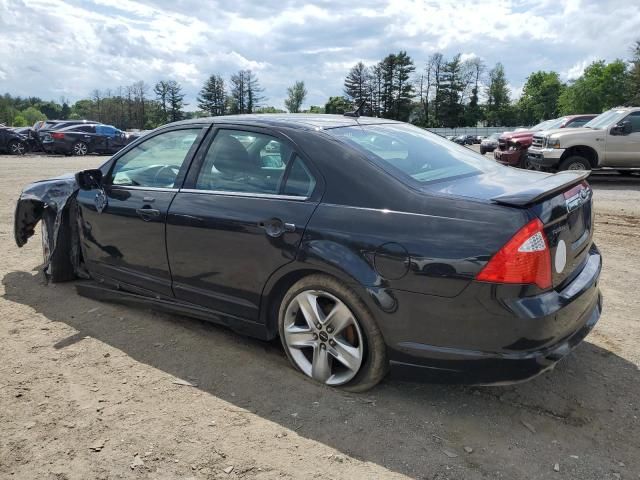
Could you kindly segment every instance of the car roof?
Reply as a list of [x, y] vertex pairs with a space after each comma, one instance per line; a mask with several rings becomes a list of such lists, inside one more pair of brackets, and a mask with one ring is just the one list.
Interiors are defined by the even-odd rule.
[[234, 115], [200, 118], [176, 122], [168, 125], [185, 125], [199, 123], [231, 124], [239, 123], [256, 126], [283, 126], [297, 128], [322, 130], [327, 129], [350, 126], [366, 125], [389, 124], [399, 124], [404, 123], [393, 120], [362, 116], [360, 117], [351, 117], [342, 115], [324, 114], [243, 114], [241, 115]]

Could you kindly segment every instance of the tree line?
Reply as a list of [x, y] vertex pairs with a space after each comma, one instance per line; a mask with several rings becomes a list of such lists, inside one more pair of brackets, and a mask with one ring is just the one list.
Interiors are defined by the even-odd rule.
[[[631, 49], [631, 60], [595, 61], [587, 66], [579, 78], [565, 83], [555, 71], [535, 71], [528, 76], [519, 99], [514, 100], [508, 83], [504, 66], [499, 62], [489, 69], [479, 57], [465, 58], [459, 53], [448, 58], [441, 53], [434, 53], [423, 62], [416, 62], [404, 51], [389, 54], [376, 64], [356, 63], [345, 76], [343, 94], [330, 97], [324, 106], [312, 106], [302, 109], [308, 92], [303, 81], [295, 81], [288, 89], [284, 105], [288, 112], [343, 113], [360, 107], [361, 114], [410, 122], [424, 127], [495, 126], [531, 125], [543, 120], [573, 113], [598, 113], [618, 105], [640, 105], [640, 41]], [[265, 105], [267, 99], [256, 74], [250, 70], [240, 70], [226, 78], [219, 74], [210, 74], [196, 98], [198, 110], [187, 112], [186, 96], [180, 83], [171, 79], [161, 80], [151, 86], [142, 81], [113, 89], [95, 90], [86, 98], [72, 103], [63, 97], [58, 101], [46, 101], [36, 97], [14, 97], [7, 93], [0, 97], [0, 123], [18, 126], [27, 126], [44, 119], [88, 119], [100, 121], [124, 129], [149, 129], [170, 122], [192, 117], [250, 113], [282, 113], [286, 110]]]
[[626, 61], [619, 59], [609, 63], [599, 60], [589, 64], [578, 79], [564, 83], [557, 72], [537, 71], [528, 76], [518, 100], [513, 100], [503, 64], [498, 63], [490, 70], [479, 57], [463, 59], [461, 53], [448, 58], [441, 53], [434, 53], [419, 67], [404, 50], [387, 56], [377, 64], [369, 65], [359, 62], [350, 69], [344, 81], [344, 94], [330, 98], [325, 107], [326, 113], [342, 113], [361, 106], [362, 113], [379, 117], [411, 122], [426, 127], [452, 127], [484, 125], [495, 126], [531, 125], [540, 121], [576, 113], [599, 113], [613, 107], [623, 105], [640, 105], [640, 41], [633, 47], [631, 60]]

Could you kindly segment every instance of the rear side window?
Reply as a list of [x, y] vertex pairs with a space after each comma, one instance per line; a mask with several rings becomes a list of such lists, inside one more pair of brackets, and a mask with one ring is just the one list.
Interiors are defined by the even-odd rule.
[[410, 183], [420, 184], [457, 177], [483, 173], [497, 168], [493, 162], [467, 148], [454, 143], [420, 128], [403, 124], [384, 124], [341, 127], [327, 130], [327, 132], [347, 144], [355, 148], [393, 175]]
[[221, 129], [217, 133], [207, 152], [195, 185], [195, 189], [219, 192], [300, 196], [305, 197], [310, 195], [315, 185], [315, 181], [307, 168], [286, 142], [266, 134], [239, 130]]

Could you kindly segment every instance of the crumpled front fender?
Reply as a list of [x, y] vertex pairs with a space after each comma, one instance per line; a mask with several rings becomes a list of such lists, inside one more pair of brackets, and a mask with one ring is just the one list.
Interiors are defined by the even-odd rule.
[[14, 238], [18, 247], [24, 246], [30, 237], [34, 235], [35, 228], [46, 212], [50, 212], [55, 218], [52, 235], [54, 240], [53, 249], [55, 249], [58, 232], [62, 222], [62, 214], [71, 199], [75, 197], [79, 189], [73, 175], [38, 182], [28, 185], [22, 192], [17, 202], [14, 218]]

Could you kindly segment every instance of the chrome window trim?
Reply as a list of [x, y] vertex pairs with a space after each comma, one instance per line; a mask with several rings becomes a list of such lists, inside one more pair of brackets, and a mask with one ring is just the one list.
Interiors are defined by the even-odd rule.
[[209, 194], [223, 196], [229, 196], [249, 198], [257, 198], [281, 200], [300, 201], [305, 201], [310, 198], [307, 196], [296, 196], [288, 195], [270, 194], [246, 192], [241, 192], [218, 190], [188, 189], [180, 189], [179, 192], [182, 193]]
[[108, 187], [111, 189], [119, 189], [140, 190], [157, 191], [172, 192], [176, 192], [180, 189], [176, 188], [160, 187], [134, 186], [124, 185], [110, 184]]

